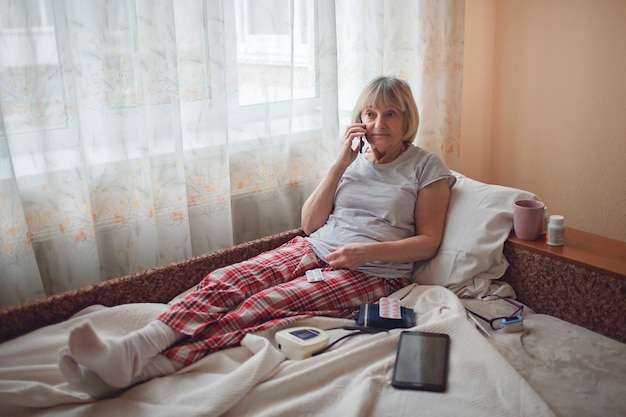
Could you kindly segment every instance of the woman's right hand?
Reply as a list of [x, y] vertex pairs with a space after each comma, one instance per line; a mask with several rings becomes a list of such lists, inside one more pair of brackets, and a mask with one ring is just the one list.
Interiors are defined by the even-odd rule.
[[359, 152], [359, 145], [353, 146], [353, 142], [363, 137], [364, 138], [367, 132], [365, 123], [355, 123], [348, 126], [342, 139], [341, 138], [340, 149], [337, 160], [338, 163], [345, 167], [349, 166], [356, 158]]

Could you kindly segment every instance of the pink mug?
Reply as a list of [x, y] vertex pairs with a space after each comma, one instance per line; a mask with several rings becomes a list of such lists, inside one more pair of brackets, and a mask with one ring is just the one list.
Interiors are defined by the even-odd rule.
[[544, 208], [545, 206], [543, 202], [534, 200], [519, 200], [514, 203], [513, 212], [513, 224], [516, 237], [522, 240], [532, 241], [537, 239], [543, 231], [544, 221]]

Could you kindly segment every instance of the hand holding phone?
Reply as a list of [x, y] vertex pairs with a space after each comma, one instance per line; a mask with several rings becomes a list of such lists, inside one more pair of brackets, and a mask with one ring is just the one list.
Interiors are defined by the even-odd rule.
[[[360, 137], [359, 138], [359, 153], [362, 153], [363, 151], [364, 144], [364, 140], [362, 136]], [[359, 123], [363, 123], [361, 117], [362, 116], [359, 116], [358, 121]]]
[[443, 392], [446, 388], [447, 381], [449, 346], [450, 337], [446, 334], [408, 331], [401, 333], [396, 355], [396, 360], [391, 385], [398, 388]]

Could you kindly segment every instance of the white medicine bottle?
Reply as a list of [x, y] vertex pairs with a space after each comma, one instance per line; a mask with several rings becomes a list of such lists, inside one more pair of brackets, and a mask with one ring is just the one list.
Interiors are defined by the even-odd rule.
[[564, 216], [560, 215], [551, 215], [548, 222], [546, 238], [546, 244], [553, 246], [562, 246], [564, 243]]

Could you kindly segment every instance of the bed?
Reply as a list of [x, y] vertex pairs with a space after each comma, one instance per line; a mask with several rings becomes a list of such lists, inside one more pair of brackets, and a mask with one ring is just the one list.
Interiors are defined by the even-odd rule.
[[[390, 382], [400, 330], [351, 336], [321, 354], [302, 360], [288, 360], [275, 345], [273, 335], [278, 329], [245, 336], [241, 346], [213, 353], [174, 374], [131, 387], [110, 398], [99, 401], [69, 387], [56, 366], [57, 353], [74, 325], [88, 318], [103, 334], [122, 335], [146, 324], [213, 270], [280, 245], [303, 231], [292, 230], [177, 263], [0, 311], [0, 414], [8, 416], [219, 416], [386, 416], [424, 415], [445, 416], [470, 415], [491, 416], [626, 416], [626, 334], [624, 324], [626, 280], [622, 277], [575, 265], [528, 250], [511, 238], [513, 200], [539, 197], [526, 191], [482, 183], [456, 173], [458, 181], [453, 191], [443, 243], [437, 256], [414, 271], [415, 283], [391, 295], [416, 312], [416, 326], [410, 330], [447, 333], [451, 339], [447, 390], [443, 393], [394, 389]], [[467, 308], [487, 318], [510, 314], [511, 305], [497, 298], [481, 299], [488, 292], [515, 298], [524, 305], [524, 332], [510, 333], [495, 331], [468, 316]], [[308, 316], [292, 326], [308, 325], [327, 330], [333, 342], [350, 331], [341, 328], [355, 320]], [[571, 290], [574, 285], [583, 295]]]

